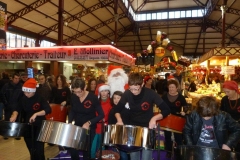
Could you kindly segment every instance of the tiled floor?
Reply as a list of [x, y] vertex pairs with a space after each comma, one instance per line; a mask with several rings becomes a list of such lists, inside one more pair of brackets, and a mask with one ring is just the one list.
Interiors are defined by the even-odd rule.
[[[27, 148], [25, 143], [23, 139], [22, 137], [21, 140], [16, 140], [13, 138], [9, 138], [8, 140], [4, 140], [2, 136], [0, 136], [0, 160], [30, 160], [30, 155]], [[46, 144], [45, 145], [45, 157], [46, 159], [55, 157], [59, 153], [59, 149], [58, 146], [50, 146]]]

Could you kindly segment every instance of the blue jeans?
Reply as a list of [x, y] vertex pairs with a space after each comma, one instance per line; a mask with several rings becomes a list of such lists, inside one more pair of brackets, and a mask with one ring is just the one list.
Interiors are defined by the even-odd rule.
[[0, 120], [4, 119], [3, 118], [3, 112], [4, 104], [0, 102]]
[[[141, 152], [139, 151], [135, 152], [131, 152], [130, 155], [130, 159], [133, 160], [141, 160], [139, 159], [144, 160], [152, 160], [152, 151], [151, 150], [147, 150], [143, 149], [142, 152], [142, 157], [140, 154]], [[141, 157], [143, 158], [140, 158]]]
[[127, 153], [123, 151], [119, 151], [120, 155], [120, 160], [128, 160], [129, 159]]

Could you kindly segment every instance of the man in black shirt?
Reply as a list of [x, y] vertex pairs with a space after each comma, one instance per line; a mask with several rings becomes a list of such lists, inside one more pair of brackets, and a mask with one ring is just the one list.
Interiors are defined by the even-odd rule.
[[[133, 73], [129, 75], [129, 82], [128, 80], [129, 89], [124, 92], [121, 99], [117, 105], [116, 107], [116, 111], [115, 116], [117, 120], [117, 124], [122, 125], [123, 125], [123, 122], [120, 113], [125, 106], [127, 104], [128, 104], [130, 111], [129, 121], [129, 125], [134, 125], [138, 126], [145, 127], [152, 129], [156, 127], [156, 121], [161, 119], [165, 117], [169, 114], [170, 114], [170, 109], [157, 93], [149, 88], [143, 87], [143, 77], [138, 73]], [[142, 154], [142, 160], [148, 160], [152, 159], [152, 151], [143, 149]], [[130, 155], [131, 159], [135, 160], [140, 159], [140, 152], [131, 152]], [[153, 105], [156, 104], [157, 106], [161, 111], [162, 112], [154, 116], [153, 111]]]

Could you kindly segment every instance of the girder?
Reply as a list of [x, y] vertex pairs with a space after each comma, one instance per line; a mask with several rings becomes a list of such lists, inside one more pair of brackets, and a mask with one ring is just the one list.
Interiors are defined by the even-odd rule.
[[[114, 1], [112, 0], [104, 0], [99, 3], [91, 7], [86, 9], [87, 10], [83, 10], [83, 11], [76, 14], [64, 20], [69, 23], [75, 21], [73, 20], [79, 19], [84, 16], [88, 14], [89, 14], [89, 13], [101, 8], [102, 6], [102, 2], [104, 2], [109, 3]], [[51, 32], [51, 31], [55, 31], [58, 27], [58, 24], [56, 24], [46, 29], [39, 33], [41, 36], [45, 36]]]
[[[240, 16], [240, 10], [233, 8], [227, 8], [226, 13], [229, 13], [234, 14]], [[219, 11], [220, 13], [221, 11], [220, 7], [222, 6], [218, 5], [215, 7], [215, 10]]]
[[11, 25], [15, 20], [32, 11], [46, 3], [50, 1], [51, 0], [37, 0], [37, 1], [24, 8], [8, 17], [8, 25]]
[[[87, 44], [89, 45], [94, 44], [103, 40], [107, 38], [105, 37], [110, 37], [114, 36], [114, 34], [116, 33], [112, 32], [110, 33], [95, 40], [88, 43]], [[118, 31], [118, 33], [123, 32], [129, 28], [127, 27], [131, 27], [131, 25], [130, 25], [125, 28], [118, 29], [117, 33]]]
[[[113, 18], [107, 20], [92, 27], [87, 29], [82, 32], [80, 32], [71, 37], [64, 40], [64, 43], [68, 43], [75, 39], [76, 39], [91, 32], [100, 28], [104, 26], [114, 22], [115, 20], [114, 16]], [[126, 17], [127, 16], [123, 13], [119, 15], [119, 19]]]
[[215, 8], [215, 7], [217, 4], [219, 0], [209, 0], [206, 7], [205, 8], [206, 12], [205, 16], [208, 17], [212, 12]]

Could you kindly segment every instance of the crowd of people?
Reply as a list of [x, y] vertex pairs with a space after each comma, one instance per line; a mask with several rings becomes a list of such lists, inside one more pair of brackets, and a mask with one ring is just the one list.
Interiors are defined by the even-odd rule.
[[[99, 151], [104, 150], [103, 141], [104, 126], [109, 124], [138, 126], [144, 128], [155, 129], [158, 125], [157, 121], [165, 118], [170, 114], [181, 118], [186, 119], [186, 124], [180, 133], [164, 130], [165, 140], [165, 149], [168, 153], [167, 156], [172, 157], [178, 147], [182, 145], [192, 145], [210, 147], [240, 152], [240, 126], [239, 122], [240, 118], [240, 94], [237, 83], [233, 81], [226, 81], [223, 85], [223, 90], [226, 94], [219, 105], [214, 97], [209, 96], [200, 98], [194, 111], [188, 112], [187, 103], [185, 99], [187, 92], [194, 88], [194, 84], [188, 83], [182, 88], [182, 83], [181, 68], [176, 68], [176, 74], [166, 73], [164, 79], [155, 80], [149, 75], [144, 77], [141, 73], [133, 73], [127, 74], [120, 66], [110, 66], [108, 72], [108, 76], [106, 79], [102, 74], [99, 79], [91, 78], [86, 82], [82, 77], [76, 77], [68, 84], [65, 75], [58, 75], [54, 79], [49, 78], [42, 74], [38, 76], [38, 82], [33, 78], [27, 78], [25, 74], [13, 74], [10, 79], [7, 73], [2, 73], [2, 78], [0, 81], [0, 116], [4, 115], [4, 120], [12, 122], [21, 122], [30, 124], [23, 137], [30, 154], [36, 160], [44, 160], [44, 143], [37, 141], [37, 137], [40, 131], [42, 121], [46, 119], [45, 115], [53, 112], [50, 105], [52, 103], [68, 108], [68, 123], [74, 122], [75, 125], [89, 130], [89, 134], [88, 138], [89, 144], [87, 151], [82, 151], [84, 160], [99, 158]], [[119, 149], [120, 160], [148, 160], [152, 159], [152, 150], [144, 148], [140, 151], [129, 152]], [[72, 148], [68, 148], [72, 160], [79, 160], [79, 150]], [[161, 112], [157, 113], [152, 112], [155, 105]], [[35, 152], [32, 152], [32, 139], [34, 143]], [[34, 134], [30, 133], [32, 128], [34, 128]], [[19, 140], [20, 136], [15, 139]], [[8, 137], [3, 138], [8, 139]]]

